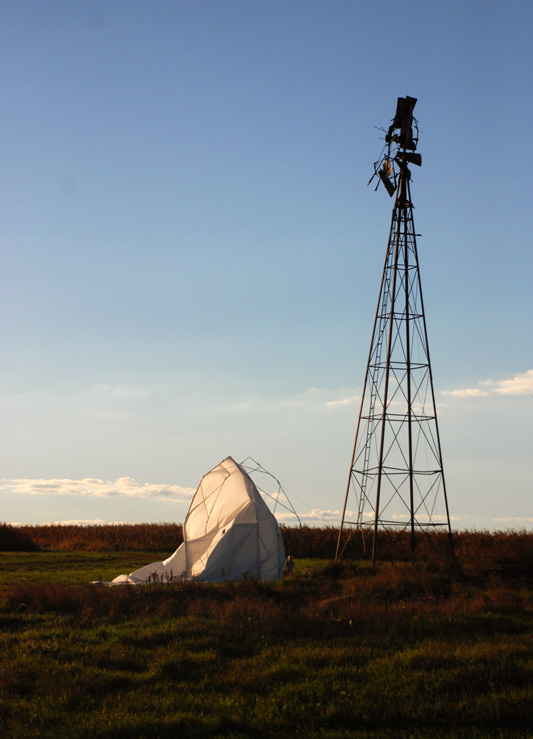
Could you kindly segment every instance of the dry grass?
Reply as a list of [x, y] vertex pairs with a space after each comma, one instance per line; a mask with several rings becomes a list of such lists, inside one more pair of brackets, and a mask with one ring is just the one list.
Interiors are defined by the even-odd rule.
[[[182, 543], [182, 526], [178, 524], [154, 524], [79, 526], [71, 525], [51, 525], [14, 527], [7, 524], [0, 524], [0, 551], [34, 551], [38, 550], [111, 552], [128, 551], [157, 552], [172, 552]], [[499, 565], [527, 569], [533, 568], [533, 532], [523, 530], [489, 531], [467, 530], [453, 533], [455, 567], [460, 567], [466, 574], [477, 575], [486, 574]], [[286, 552], [298, 558], [334, 559], [338, 536], [338, 528], [330, 526], [324, 527], [295, 527], [281, 526]], [[440, 569], [451, 565], [447, 552], [448, 538], [445, 534], [438, 533], [420, 538], [417, 545], [417, 559]], [[395, 537], [393, 559], [398, 562], [409, 561], [411, 557], [409, 535], [405, 533]], [[364, 554], [360, 538], [354, 535], [345, 550], [343, 560], [361, 560]]]
[[[456, 537], [457, 560], [452, 564], [428, 558], [416, 564], [397, 562], [372, 571], [366, 562], [297, 562], [296, 575], [269, 584], [252, 581], [212, 585], [193, 583], [112, 588], [54, 583], [52, 571], [49, 581], [5, 585], [0, 591], [0, 722], [10, 739], [77, 737], [236, 737], [392, 737], [396, 739], [530, 737], [533, 696], [533, 579], [529, 570], [532, 536], [523, 532], [466, 532]], [[35, 567], [40, 560], [58, 570], [76, 554], [46, 551], [9, 556], [22, 567]], [[320, 543], [320, 530], [311, 530], [306, 541], [316, 549], [331, 546], [331, 530]], [[81, 560], [124, 555], [78, 554]], [[497, 562], [518, 566], [509, 570], [494, 570]]]

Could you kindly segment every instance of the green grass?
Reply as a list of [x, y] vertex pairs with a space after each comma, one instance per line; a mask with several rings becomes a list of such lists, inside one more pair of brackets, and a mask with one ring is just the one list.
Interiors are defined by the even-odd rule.
[[72, 584], [85, 583], [97, 580], [111, 580], [119, 574], [128, 573], [146, 564], [167, 558], [169, 553], [118, 552], [50, 551], [45, 550], [37, 553], [15, 552], [0, 553], [0, 587], [17, 583], [49, 583]]
[[333, 568], [327, 561], [306, 560], [297, 563], [297, 575], [278, 582], [207, 585], [190, 584], [110, 589], [82, 584], [92, 579], [108, 579], [158, 558], [146, 553], [46, 553], [2, 555], [2, 585], [0, 603], [0, 724], [6, 737], [138, 738], [145, 737], [407, 737], [429, 739], [436, 737], [533, 737], [533, 584], [527, 579], [474, 578], [451, 572], [408, 566], [384, 568], [376, 574], [365, 568]]
[[[76, 584], [86, 583], [98, 580], [109, 581], [123, 573], [127, 574], [149, 563], [166, 559], [173, 552], [104, 552], [100, 551], [94, 552], [75, 551], [71, 552], [45, 550], [38, 552], [8, 552], [0, 553], [0, 587], [20, 583], [43, 583]], [[297, 572], [302, 574], [324, 566], [328, 560], [301, 559], [297, 564]]]

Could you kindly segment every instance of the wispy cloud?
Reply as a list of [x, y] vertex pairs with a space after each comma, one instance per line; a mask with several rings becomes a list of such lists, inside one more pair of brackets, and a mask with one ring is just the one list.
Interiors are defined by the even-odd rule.
[[533, 368], [523, 373], [518, 373], [513, 378], [496, 381], [494, 380], [488, 380], [480, 381], [477, 387], [471, 388], [460, 389], [449, 391], [443, 391], [444, 395], [461, 398], [497, 396], [517, 396], [533, 394]]
[[131, 525], [131, 522], [123, 521], [114, 521], [110, 522], [99, 519], [72, 519], [68, 520], [55, 521], [48, 523], [40, 524], [44, 526], [93, 526], [112, 526]]
[[218, 404], [216, 400], [211, 404], [220, 412], [246, 415], [251, 414], [266, 413], [270, 415], [276, 412], [305, 412], [318, 413], [329, 412], [329, 408], [338, 408], [352, 405], [360, 402], [360, 397], [344, 388], [334, 390], [312, 387], [304, 391], [292, 395], [275, 397], [259, 395], [245, 398], [229, 403], [225, 397], [218, 400]]
[[[341, 511], [335, 510], [312, 509], [304, 513], [298, 512], [298, 519], [304, 524], [311, 525], [332, 525], [339, 526], [341, 518]], [[277, 520], [282, 524], [291, 525], [297, 524], [297, 518], [296, 514], [288, 512], [280, 512], [276, 510], [275, 515]]]
[[[479, 527], [486, 528], [490, 530], [517, 529], [531, 529], [533, 525], [533, 516], [527, 517], [509, 517], [481, 518], [467, 515], [450, 515], [451, 529], [457, 531]], [[340, 526], [341, 516], [341, 510], [330, 510], [314, 509], [306, 513], [298, 512], [298, 516], [302, 524], [312, 526]], [[289, 526], [298, 525], [296, 515], [288, 513], [280, 513], [276, 511], [276, 517], [279, 523]], [[443, 515], [432, 515], [432, 523], [446, 524], [447, 518]], [[355, 521], [357, 517], [357, 512], [346, 510], [346, 520]], [[425, 516], [418, 516], [419, 523], [427, 523], [429, 519]], [[392, 517], [399, 522], [407, 518], [397, 515]], [[368, 512], [365, 516], [367, 522], [374, 516]], [[444, 525], [441, 530], [446, 530]]]
[[489, 393], [479, 388], [467, 388], [465, 389], [459, 389], [452, 391], [443, 391], [443, 395], [448, 395], [454, 397], [464, 398], [475, 397], [486, 397]]
[[[452, 529], [456, 531], [467, 530], [474, 530], [479, 528], [491, 530], [524, 529], [530, 530], [533, 526], [533, 517], [509, 517], [487, 518], [481, 518], [465, 515], [463, 516], [451, 516]], [[340, 526], [341, 511], [334, 511], [315, 509], [306, 513], [299, 513], [298, 516], [301, 522], [305, 525], [321, 527], [322, 526]], [[72, 519], [70, 520], [60, 520], [38, 524], [42, 526], [63, 525], [89, 526], [110, 525], [135, 525], [130, 521], [105, 521], [101, 519]], [[280, 524], [291, 526], [299, 525], [295, 514], [285, 513], [280, 513], [276, 511], [276, 518]], [[18, 521], [12, 521], [11, 526], [24, 526], [28, 524]], [[356, 513], [347, 511], [346, 515], [352, 521]]]
[[321, 408], [326, 408], [339, 407], [351, 405], [360, 401], [360, 396], [357, 395], [344, 388], [340, 388], [336, 390], [327, 390], [313, 387], [308, 389], [306, 393], [293, 401], [300, 405], [307, 404], [311, 404]]
[[340, 399], [336, 400], [329, 401], [325, 404], [328, 406], [351, 405], [361, 399], [356, 396], [351, 396], [347, 397], [344, 397]]
[[526, 526], [528, 524], [533, 524], [533, 515], [528, 517], [503, 517], [492, 519], [497, 523], [503, 523], [509, 526], [513, 526], [514, 527], [518, 525], [522, 526]]
[[145, 483], [140, 484], [130, 477], [123, 477], [113, 481], [107, 481], [96, 478], [88, 478], [80, 480], [64, 479], [0, 479], [0, 492], [36, 495], [59, 495], [104, 497], [119, 496], [142, 498], [163, 499], [179, 501], [189, 501], [196, 490], [174, 485]]
[[[416, 516], [416, 520], [420, 523], [425, 524], [429, 523], [438, 524], [443, 524], [447, 523], [447, 518], [445, 515], [437, 514], [433, 514], [430, 516], [429, 514], [418, 513]], [[392, 519], [399, 522], [407, 522], [411, 519], [408, 514], [392, 514]]]

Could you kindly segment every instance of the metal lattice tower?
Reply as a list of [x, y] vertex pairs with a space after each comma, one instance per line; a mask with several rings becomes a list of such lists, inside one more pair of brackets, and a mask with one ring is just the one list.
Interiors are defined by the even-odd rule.
[[[362, 534], [363, 549], [371, 551], [372, 561], [396, 558], [395, 549], [408, 547], [414, 559], [419, 534], [444, 530], [449, 536], [445, 539], [451, 548], [451, 532], [422, 293], [411, 197], [409, 164], [421, 165], [421, 155], [414, 153], [418, 139], [413, 137], [413, 125], [418, 129], [412, 114], [416, 98], [399, 98], [396, 115], [386, 136], [385, 152], [375, 165], [375, 174], [395, 199], [385, 262], [375, 319], [338, 541], [336, 558], [340, 559], [349, 538], [347, 529]], [[353, 507], [352, 521], [348, 521], [350, 501]]]

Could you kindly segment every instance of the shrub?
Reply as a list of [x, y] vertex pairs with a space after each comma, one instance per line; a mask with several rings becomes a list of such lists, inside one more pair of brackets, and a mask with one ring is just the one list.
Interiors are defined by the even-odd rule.
[[83, 526], [77, 525], [55, 525], [29, 526], [21, 527], [41, 548], [68, 551], [121, 551], [172, 552], [183, 542], [182, 524], [145, 524], [114, 524]]
[[0, 551], [9, 552], [27, 552], [38, 551], [39, 547], [34, 541], [29, 532], [24, 527], [15, 527], [7, 523], [0, 523]]

